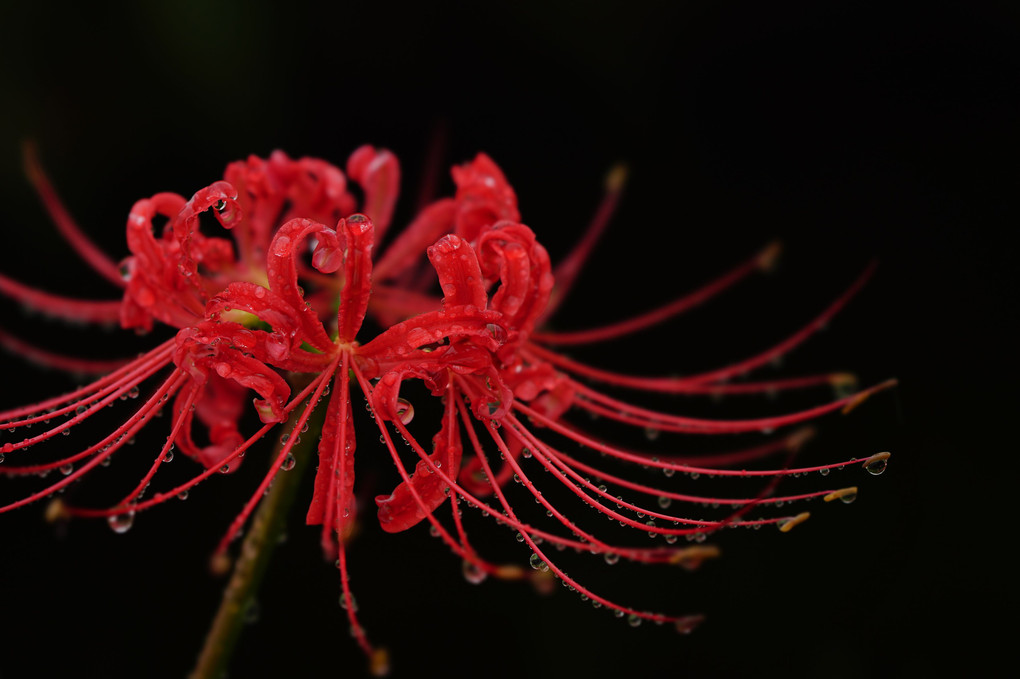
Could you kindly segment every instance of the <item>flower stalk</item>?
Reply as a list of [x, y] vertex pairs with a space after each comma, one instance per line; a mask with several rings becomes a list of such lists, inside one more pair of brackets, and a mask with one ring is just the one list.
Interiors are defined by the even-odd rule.
[[[308, 418], [308, 431], [290, 448], [295, 462], [292, 469], [277, 474], [267, 495], [261, 502], [240, 550], [229, 581], [224, 590], [222, 601], [210, 628], [190, 679], [219, 679], [225, 675], [242, 630], [256, 598], [275, 549], [285, 532], [289, 513], [319, 437], [325, 413], [325, 407], [313, 411]], [[209, 564], [213, 573], [222, 573], [230, 568], [229, 557], [218, 552]], [[308, 381], [306, 376], [292, 374], [289, 381], [296, 392], [303, 389]], [[278, 441], [272, 460], [285, 444]]]

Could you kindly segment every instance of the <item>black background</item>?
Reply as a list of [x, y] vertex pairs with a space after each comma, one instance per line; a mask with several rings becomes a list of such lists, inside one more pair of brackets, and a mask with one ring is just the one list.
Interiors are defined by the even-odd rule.
[[[21, 173], [20, 143], [33, 138], [67, 205], [106, 252], [123, 257], [123, 221], [133, 200], [167, 189], [187, 195], [217, 178], [227, 161], [280, 148], [341, 163], [362, 142], [392, 148], [402, 159], [405, 189], [398, 221], [408, 219], [429, 141], [442, 134], [445, 165], [485, 150], [500, 163], [519, 195], [523, 215], [557, 258], [580, 232], [595, 207], [605, 169], [622, 159], [632, 170], [625, 200], [561, 320], [561, 327], [585, 327], [649, 308], [732, 264], [778, 236], [787, 247], [780, 271], [646, 336], [582, 353], [591, 363], [639, 373], [685, 372], [739, 358], [780, 338], [824, 305], [874, 256], [881, 263], [875, 280], [827, 332], [790, 358], [785, 370], [852, 369], [868, 384], [895, 375], [902, 385], [838, 423], [814, 454], [825, 460], [892, 449], [893, 463], [881, 479], [851, 478], [863, 492], [852, 507], [823, 507], [792, 534], [724, 535], [725, 558], [693, 575], [589, 564], [571, 573], [661, 611], [705, 611], [709, 621], [689, 638], [647, 624], [637, 630], [561, 590], [545, 598], [516, 583], [466, 584], [456, 560], [422, 527], [394, 537], [380, 534], [370, 513], [350, 555], [361, 615], [374, 640], [390, 648], [397, 676], [621, 676], [904, 676], [950, 669], [991, 670], [1004, 655], [1007, 625], [1017, 603], [1007, 564], [1015, 439], [1005, 437], [1016, 411], [1016, 347], [1005, 332], [1016, 320], [1015, 251], [1007, 243], [1016, 223], [1020, 13], [1008, 2], [832, 3], [420, 3], [413, 7], [340, 5], [325, 13], [295, 4], [178, 2], [142, 7], [67, 9], [36, 4], [0, 9], [0, 158], [3, 273], [54, 292], [103, 299], [117, 294], [59, 241]], [[219, 598], [221, 583], [206, 574], [206, 557], [252, 487], [252, 477], [201, 486], [188, 502], [147, 513], [123, 536], [98, 521], [48, 526], [39, 506], [0, 516], [0, 676], [180, 677], [188, 672]], [[230, 676], [360, 676], [365, 665], [336, 604], [337, 577], [318, 555], [315, 535], [296, 519], [265, 583], [258, 619], [245, 632]], [[151, 343], [29, 317], [4, 300], [1, 326], [48, 348], [92, 356], [121, 356]], [[28, 403], [69, 387], [70, 381], [4, 356], [1, 407]], [[487, 521], [472, 531], [479, 545], [526, 560], [510, 535]], [[366, 499], [386, 466], [368, 436], [357, 458]], [[129, 463], [103, 470], [81, 487], [131, 484]], [[2, 499], [19, 498], [32, 483], [2, 479]]]

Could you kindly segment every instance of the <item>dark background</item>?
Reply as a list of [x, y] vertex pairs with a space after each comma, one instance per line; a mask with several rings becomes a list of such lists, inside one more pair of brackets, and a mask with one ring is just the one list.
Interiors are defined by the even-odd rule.
[[[1016, 413], [1016, 352], [1005, 331], [1016, 321], [1015, 249], [1007, 245], [1016, 222], [1020, 13], [1006, 2], [832, 3], [421, 3], [415, 7], [340, 5], [328, 12], [254, 2], [176, 2], [158, 6], [73, 9], [10, 3], [0, 10], [0, 188], [4, 274], [58, 293], [108, 299], [113, 291], [58, 239], [21, 173], [20, 144], [32, 138], [68, 206], [106, 252], [123, 257], [123, 222], [133, 200], [167, 189], [188, 195], [217, 178], [227, 161], [280, 148], [342, 163], [363, 142], [392, 148], [402, 160], [405, 189], [397, 222], [409, 218], [430, 139], [444, 137], [444, 165], [485, 150], [500, 163], [519, 195], [523, 214], [556, 258], [580, 232], [595, 208], [606, 168], [625, 160], [632, 170], [625, 201], [559, 323], [578, 328], [619, 318], [670, 299], [778, 237], [787, 245], [780, 271], [652, 333], [577, 354], [599, 365], [640, 373], [686, 372], [737, 359], [778, 340], [827, 304], [873, 256], [881, 262], [875, 280], [828, 331], [786, 361], [789, 375], [830, 368], [855, 370], [866, 384], [896, 375], [902, 384], [847, 418], [831, 418], [812, 461], [893, 451], [891, 468], [878, 480], [848, 469], [863, 493], [851, 507], [818, 506], [812, 520], [791, 533], [726, 534], [723, 559], [692, 575], [582, 561], [571, 573], [621, 599], [661, 611], [705, 611], [709, 620], [689, 638], [649, 625], [634, 629], [563, 590], [545, 598], [518, 583], [466, 584], [458, 561], [422, 527], [394, 537], [380, 534], [370, 513], [349, 554], [362, 617], [374, 640], [390, 648], [397, 676], [620, 676], [899, 676], [968, 669], [985, 675], [1005, 657], [1006, 627], [1018, 604], [1007, 564], [1015, 439], [1005, 437]], [[221, 583], [206, 574], [205, 559], [256, 481], [253, 475], [199, 487], [188, 502], [143, 514], [129, 533], [115, 536], [102, 521], [48, 526], [39, 505], [0, 517], [0, 676], [185, 676], [218, 602]], [[230, 676], [360, 676], [364, 663], [336, 603], [338, 577], [318, 556], [315, 534], [295, 521], [266, 581], [257, 619], [246, 631]], [[4, 300], [1, 326], [48, 348], [92, 356], [122, 356], [151, 343], [28, 317]], [[27, 403], [68, 388], [70, 380], [3, 357], [0, 408]], [[363, 498], [385, 491], [386, 466], [369, 435], [358, 456]], [[486, 521], [472, 531], [478, 545], [523, 563], [528, 553]], [[675, 408], [725, 416], [733, 408], [785, 410], [805, 396], [775, 404], [678, 402]], [[83, 488], [130, 485], [130, 462], [99, 471]], [[19, 498], [33, 483], [2, 478], [2, 499]], [[139, 453], [159, 445], [163, 432], [154, 431]]]

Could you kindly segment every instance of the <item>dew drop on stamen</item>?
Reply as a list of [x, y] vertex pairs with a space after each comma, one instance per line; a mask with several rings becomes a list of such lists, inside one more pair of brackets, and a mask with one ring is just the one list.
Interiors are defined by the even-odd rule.
[[865, 460], [863, 466], [868, 473], [876, 476], [881, 474], [887, 469], [888, 461], [891, 455], [887, 452], [883, 452], [874, 455]]
[[189, 491], [187, 490], [183, 490], [176, 495], [178, 499], [183, 501], [188, 499], [189, 495]]
[[284, 459], [281, 465], [281, 469], [284, 471], [290, 471], [295, 467], [296, 463], [296, 458], [292, 454], [288, 453]]
[[162, 462], [167, 463], [172, 462], [174, 455], [173, 450], [167, 450], [167, 451], [164, 456]]
[[134, 518], [135, 512], [132, 510], [121, 514], [109, 516], [107, 519], [109, 525], [114, 532], [120, 534], [127, 532], [132, 527]]
[[628, 617], [628, 622], [629, 626], [634, 627], [639, 627], [642, 623], [642, 618], [635, 614], [630, 614]]
[[463, 560], [462, 571], [466, 581], [472, 584], [479, 584], [487, 579], [487, 572], [477, 564], [469, 560]]
[[535, 570], [542, 572], [548, 572], [549, 568], [548, 564], [536, 553], [533, 553], [530, 558], [529, 562], [531, 567]]
[[619, 561], [620, 555], [616, 553], [610, 552], [606, 552], [604, 555], [604, 559], [607, 564], [611, 565], [615, 565]]
[[668, 497], [664, 496], [660, 496], [657, 501], [659, 507], [663, 509], [667, 509], [672, 504], [672, 499]]
[[87, 407], [83, 405], [79, 405], [76, 409], [76, 415], [80, 416], [86, 412], [87, 412], [88, 408]]
[[358, 612], [358, 605], [354, 596], [353, 595], [341, 594], [339, 598], [339, 603], [342, 609], [354, 612]]

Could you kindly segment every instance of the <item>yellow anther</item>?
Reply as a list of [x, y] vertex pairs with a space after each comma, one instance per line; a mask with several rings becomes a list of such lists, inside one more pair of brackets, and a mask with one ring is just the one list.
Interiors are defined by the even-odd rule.
[[815, 436], [816, 432], [815, 427], [807, 426], [799, 429], [788, 436], [786, 440], [787, 449], [791, 452], [798, 452], [802, 447], [806, 443]]
[[225, 575], [231, 571], [233, 565], [233, 561], [231, 557], [225, 553], [220, 553], [216, 553], [210, 558], [209, 565], [210, 572], [215, 576], [221, 576]]
[[498, 566], [495, 573], [495, 577], [507, 580], [517, 580], [522, 579], [527, 575], [527, 571], [517, 565], [507, 564]]
[[705, 559], [716, 558], [720, 555], [720, 551], [718, 547], [714, 545], [697, 545], [678, 550], [670, 559], [671, 564], [678, 565], [688, 570], [693, 570], [699, 567]]
[[71, 515], [67, 509], [61, 498], [56, 498], [50, 502], [45, 511], [45, 520], [49, 523], [55, 523], [59, 521], [69, 519]]
[[369, 659], [369, 667], [371, 675], [377, 677], [381, 677], [388, 676], [391, 668], [388, 651], [383, 647], [378, 647], [373, 650]]
[[605, 181], [605, 191], [612, 193], [617, 193], [622, 189], [626, 182], [629, 172], [627, 165], [620, 163], [613, 166], [607, 174]]
[[810, 516], [810, 512], [803, 512], [795, 516], [782, 520], [778, 524], [779, 530], [784, 533], [790, 532], [793, 528], [807, 520]]
[[758, 265], [761, 270], [767, 272], [773, 270], [782, 251], [782, 244], [778, 241], [774, 241], [766, 246], [764, 250], [758, 255]]
[[854, 486], [836, 490], [824, 496], [824, 502], [830, 502], [839, 499], [846, 503], [852, 502], [856, 498], [858, 491], [858, 487]]

